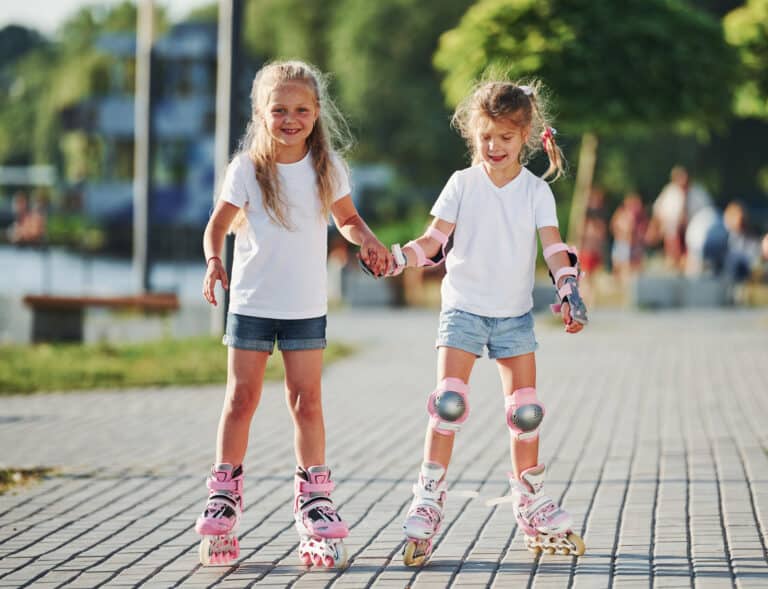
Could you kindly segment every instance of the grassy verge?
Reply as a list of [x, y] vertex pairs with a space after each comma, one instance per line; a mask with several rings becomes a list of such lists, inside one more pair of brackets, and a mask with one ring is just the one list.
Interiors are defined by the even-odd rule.
[[[226, 378], [226, 349], [217, 337], [200, 337], [138, 344], [112, 345], [45, 344], [30, 346], [0, 346], [0, 395], [53, 391], [82, 390], [100, 388], [117, 388], [224, 383]], [[329, 363], [351, 354], [352, 347], [341, 344], [330, 344], [325, 353], [325, 362]], [[268, 363], [266, 379], [282, 379], [283, 369], [280, 354], [273, 354]]]
[[38, 480], [43, 477], [53, 472], [53, 469], [47, 468], [34, 468], [30, 469], [8, 468], [0, 468], [0, 495], [6, 492], [16, 486], [24, 485]]

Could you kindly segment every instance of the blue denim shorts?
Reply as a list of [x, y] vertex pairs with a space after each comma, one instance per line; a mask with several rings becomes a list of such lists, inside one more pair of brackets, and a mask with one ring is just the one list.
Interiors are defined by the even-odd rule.
[[326, 330], [327, 316], [303, 319], [278, 319], [264, 318], [228, 313], [226, 331], [222, 341], [225, 345], [239, 349], [261, 351], [272, 353], [274, 348], [274, 343], [277, 339], [278, 350], [285, 351], [321, 349], [326, 348]]
[[481, 357], [486, 346], [488, 350], [488, 354], [491, 359], [519, 356], [536, 351], [538, 344], [535, 338], [533, 317], [531, 311], [519, 317], [487, 317], [456, 309], [451, 308], [441, 311], [436, 347], [446, 346], [460, 349]]

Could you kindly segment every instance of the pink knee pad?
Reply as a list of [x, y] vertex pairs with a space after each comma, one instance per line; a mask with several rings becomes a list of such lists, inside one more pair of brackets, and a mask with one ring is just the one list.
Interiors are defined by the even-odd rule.
[[512, 394], [505, 397], [506, 417], [508, 426], [518, 440], [528, 440], [532, 441], [538, 438], [538, 430], [545, 413], [544, 407], [538, 401], [536, 395], [536, 389], [531, 387], [514, 390]]
[[430, 416], [430, 426], [438, 433], [445, 435], [451, 435], [460, 430], [462, 425], [467, 419], [469, 415], [469, 409], [468, 398], [469, 386], [460, 379], [450, 377], [442, 380], [428, 398], [427, 408]]

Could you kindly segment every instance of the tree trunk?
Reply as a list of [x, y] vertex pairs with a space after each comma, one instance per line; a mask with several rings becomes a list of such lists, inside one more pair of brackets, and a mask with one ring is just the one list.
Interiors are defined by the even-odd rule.
[[567, 240], [570, 245], [578, 247], [581, 240], [585, 214], [588, 200], [592, 185], [597, 155], [598, 140], [595, 134], [587, 132], [583, 134], [578, 159], [578, 166], [568, 225]]

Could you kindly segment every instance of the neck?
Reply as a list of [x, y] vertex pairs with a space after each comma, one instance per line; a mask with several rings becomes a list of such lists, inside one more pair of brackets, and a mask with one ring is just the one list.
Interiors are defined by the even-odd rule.
[[300, 161], [305, 157], [308, 151], [308, 146], [304, 144], [293, 146], [284, 146], [278, 145], [276, 151], [276, 156], [275, 161], [278, 163], [288, 164]]
[[518, 162], [515, 162], [514, 164], [501, 169], [494, 168], [484, 163], [482, 164], [488, 176], [497, 187], [502, 187], [517, 177], [520, 173], [522, 169], [522, 165]]

